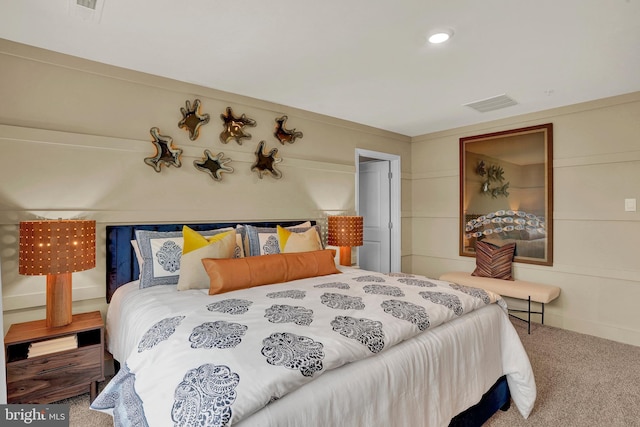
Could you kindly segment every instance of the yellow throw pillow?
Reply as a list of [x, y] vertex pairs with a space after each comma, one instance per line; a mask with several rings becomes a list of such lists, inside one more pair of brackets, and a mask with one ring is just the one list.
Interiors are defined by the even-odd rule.
[[297, 233], [284, 228], [278, 225], [277, 228], [278, 241], [281, 254], [282, 253], [292, 253], [322, 250], [322, 247], [319, 235], [315, 228], [311, 228], [303, 232]]
[[[183, 230], [184, 243], [183, 252], [180, 263], [180, 274], [177, 286], [177, 290], [198, 289], [206, 289], [210, 287], [210, 283], [209, 278], [202, 264], [202, 258], [233, 258], [235, 253], [236, 245], [236, 234], [234, 230], [218, 234], [207, 239], [202, 236], [193, 230], [186, 227]], [[187, 241], [191, 242], [187, 246]], [[204, 239], [205, 244], [202, 245]]]
[[233, 229], [223, 233], [219, 233], [209, 237], [205, 237], [196, 231], [185, 225], [182, 230], [183, 236], [183, 255], [192, 251], [203, 247], [221, 240], [228, 234], [233, 232], [235, 236], [235, 230]]

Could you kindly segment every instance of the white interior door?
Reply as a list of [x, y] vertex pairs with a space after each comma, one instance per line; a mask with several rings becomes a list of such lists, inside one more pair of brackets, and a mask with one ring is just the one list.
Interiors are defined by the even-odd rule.
[[364, 227], [363, 244], [359, 249], [358, 258], [358, 264], [363, 269], [385, 273], [390, 272], [391, 264], [391, 212], [390, 199], [391, 189], [390, 160], [373, 160], [360, 163], [359, 172], [359, 215], [363, 216]]

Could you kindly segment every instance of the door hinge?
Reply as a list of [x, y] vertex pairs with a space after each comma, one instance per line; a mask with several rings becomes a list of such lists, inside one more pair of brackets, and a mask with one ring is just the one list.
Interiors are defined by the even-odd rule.
[[393, 227], [393, 223], [391, 222], [389, 222], [389, 229], [392, 229]]
[[391, 180], [392, 178], [392, 172], [388, 172], [388, 179]]

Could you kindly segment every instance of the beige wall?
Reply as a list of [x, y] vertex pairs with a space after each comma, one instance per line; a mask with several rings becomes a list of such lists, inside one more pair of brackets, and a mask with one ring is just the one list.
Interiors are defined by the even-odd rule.
[[[518, 278], [556, 284], [562, 288], [562, 296], [547, 307], [547, 324], [640, 345], [640, 266], [637, 242], [640, 237], [640, 213], [624, 211], [624, 198], [640, 198], [640, 93], [417, 137], [408, 137], [249, 98], [91, 62], [0, 40], [0, 146], [4, 159], [0, 175], [0, 241], [5, 331], [11, 323], [44, 317], [44, 278], [17, 275], [17, 223], [37, 217], [84, 217], [98, 221], [97, 268], [74, 274], [74, 313], [107, 308], [104, 299], [104, 226], [116, 223], [322, 218], [327, 214], [354, 210], [355, 148], [401, 155], [402, 171], [402, 269], [435, 277], [449, 270], [473, 270], [474, 259], [458, 256], [458, 141], [461, 137], [550, 122], [554, 123], [554, 200], [555, 258], [553, 267], [516, 264], [515, 273]], [[184, 150], [181, 168], [165, 168], [158, 174], [142, 160], [155, 154], [148, 130], [154, 126], [174, 138], [174, 144]], [[224, 145], [217, 139], [222, 127], [219, 115], [228, 106], [255, 119], [259, 126], [247, 129], [254, 137], [240, 145], [234, 142]], [[259, 140], [279, 149], [283, 179], [259, 178], [250, 169]], [[200, 139], [192, 142], [185, 131], [176, 127], [186, 100], [202, 99], [202, 112], [211, 114], [211, 122], [202, 128]], [[205, 149], [226, 154], [235, 170], [218, 183], [193, 167], [193, 161], [201, 158]], [[289, 116], [288, 126], [304, 132], [304, 138], [291, 145], [281, 146], [272, 135], [274, 118], [285, 114]]]
[[560, 298], [547, 306], [545, 322], [550, 325], [633, 344], [640, 345], [640, 249], [640, 212], [624, 212], [624, 200], [628, 198], [640, 199], [640, 92], [563, 108], [416, 137], [412, 145], [412, 211], [410, 215], [413, 233], [411, 264], [413, 272], [435, 277], [447, 271], [459, 270], [473, 271], [475, 259], [458, 256], [459, 192], [458, 138], [552, 122], [554, 127], [554, 264], [551, 268], [517, 263], [514, 268], [516, 278], [558, 285], [562, 290]]
[[[108, 66], [0, 40], [0, 146], [3, 162], [0, 172], [0, 239], [5, 329], [15, 322], [44, 318], [45, 278], [17, 275], [17, 223], [38, 217], [61, 218], [83, 217], [97, 220], [97, 265], [95, 269], [73, 274], [74, 313], [96, 309], [105, 310], [105, 225], [118, 223], [304, 219], [321, 219], [329, 214], [355, 210], [355, 148], [400, 155], [404, 181], [408, 182], [410, 163], [410, 138], [332, 118], [184, 83]], [[183, 149], [182, 168], [164, 167], [159, 174], [142, 161], [156, 153], [148, 130], [154, 126], [173, 138], [175, 146]], [[220, 116], [228, 106], [256, 120], [258, 126], [246, 129], [253, 137], [240, 145], [233, 141], [225, 145], [218, 140], [223, 125]], [[268, 148], [278, 148], [282, 162], [278, 166], [284, 176], [280, 180], [250, 172], [257, 144], [265, 139]], [[209, 113], [211, 118], [196, 141], [190, 141], [187, 132], [176, 125], [182, 118], [180, 108], [197, 98], [202, 101], [201, 113]], [[232, 159], [230, 165], [236, 170], [218, 182], [194, 168], [192, 161], [202, 159], [205, 148]], [[303, 131], [304, 137], [293, 144], [281, 145], [273, 135], [276, 117], [288, 115], [287, 127]], [[402, 210], [408, 211], [410, 193], [404, 190]]]

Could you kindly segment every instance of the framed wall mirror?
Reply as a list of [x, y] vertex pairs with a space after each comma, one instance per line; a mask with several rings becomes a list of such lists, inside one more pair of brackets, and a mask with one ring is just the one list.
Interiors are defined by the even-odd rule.
[[553, 132], [552, 123], [540, 125], [481, 135], [460, 138], [460, 255], [474, 257], [476, 243], [481, 240], [500, 246], [512, 242], [516, 244], [514, 262], [544, 265], [553, 265], [553, 171], [552, 158]]

